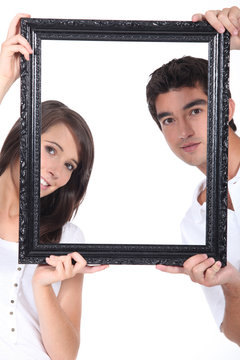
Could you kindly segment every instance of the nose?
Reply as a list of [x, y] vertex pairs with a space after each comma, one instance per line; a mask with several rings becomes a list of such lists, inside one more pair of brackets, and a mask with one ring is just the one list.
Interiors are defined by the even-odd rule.
[[184, 140], [194, 135], [194, 131], [190, 123], [191, 122], [187, 120], [189, 119], [183, 118], [178, 122], [179, 126], [179, 138]]
[[57, 179], [61, 176], [60, 175], [61, 170], [59, 165], [55, 163], [53, 163], [48, 167], [47, 171], [48, 169], [48, 172], [53, 179]]

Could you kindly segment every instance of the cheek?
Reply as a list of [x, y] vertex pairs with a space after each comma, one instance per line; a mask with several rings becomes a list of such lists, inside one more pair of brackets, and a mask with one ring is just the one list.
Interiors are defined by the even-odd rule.
[[174, 131], [170, 131], [173, 129], [168, 129], [164, 131], [163, 130], [163, 134], [166, 141], [170, 148], [173, 148], [178, 139], [177, 139], [176, 135]]
[[61, 186], [63, 186], [67, 184], [71, 177], [71, 173], [65, 172], [62, 177], [61, 182]]
[[206, 140], [207, 142], [207, 124], [206, 124], [202, 122], [202, 123], [197, 124], [196, 129], [195, 127], [195, 132], [196, 136], [200, 137], [202, 140]]
[[45, 156], [43, 151], [41, 148], [41, 154], [40, 161], [41, 161], [40, 164], [42, 168], [45, 160]]
[[41, 151], [40, 164], [40, 168], [43, 169], [47, 167], [51, 160], [51, 158], [47, 155], [43, 148]]

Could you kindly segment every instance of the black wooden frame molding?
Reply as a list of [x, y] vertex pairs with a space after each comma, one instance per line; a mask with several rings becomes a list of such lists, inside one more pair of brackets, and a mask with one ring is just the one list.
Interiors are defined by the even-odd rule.
[[[21, 129], [20, 152], [20, 219], [19, 242], [19, 263], [45, 263], [45, 257], [51, 254], [62, 255], [74, 251], [79, 251], [89, 264], [155, 264], [182, 265], [187, 258], [198, 253], [205, 253], [226, 265], [227, 210], [228, 120], [228, 89], [229, 67], [229, 33], [219, 34], [206, 22], [141, 21], [49, 19], [25, 18], [21, 20], [21, 33], [28, 40], [32, 47], [33, 54], [28, 62], [21, 56]], [[41, 112], [41, 40], [52, 40], [100, 41], [180, 42], [207, 42], [209, 51], [208, 83], [208, 145], [207, 186], [206, 245], [153, 245], [109, 244], [39, 244], [39, 228], [40, 160]]]

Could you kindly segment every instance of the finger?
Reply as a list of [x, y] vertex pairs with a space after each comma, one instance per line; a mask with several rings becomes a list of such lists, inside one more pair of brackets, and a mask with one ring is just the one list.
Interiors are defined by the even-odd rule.
[[87, 265], [87, 261], [77, 252], [74, 252], [68, 255], [72, 256], [71, 257], [71, 261], [74, 260], [75, 262], [73, 269], [73, 273], [75, 274], [80, 273], [84, 273], [84, 270]]
[[230, 32], [231, 35], [237, 35], [238, 33], [238, 27], [235, 27], [233, 23], [231, 22], [229, 18], [230, 10], [228, 9], [224, 9], [219, 13], [218, 18], [218, 19], [224, 27], [226, 29]]
[[174, 266], [170, 266], [160, 264], [156, 265], [156, 267], [157, 269], [163, 271], [161, 272], [165, 272], [175, 274], [181, 274], [185, 273], [183, 267]]
[[14, 36], [9, 39], [6, 40], [2, 45], [3, 49], [4, 48], [10, 45], [16, 45], [20, 44], [26, 48], [29, 52], [30, 53], [34, 52], [33, 51], [29, 43], [22, 35], [18, 34], [19, 35]]
[[240, 30], [240, 9], [238, 7], [234, 6], [235, 7], [230, 8], [229, 13], [229, 18], [230, 22], [234, 25], [236, 29]]
[[201, 21], [205, 20], [205, 16], [203, 14], [199, 13], [192, 15], [192, 21], [195, 22]]
[[19, 33], [20, 23], [20, 19], [23, 18], [30, 18], [31, 16], [32, 15], [22, 13], [18, 13], [13, 19], [10, 24], [7, 35], [7, 39], [8, 39], [13, 36]]
[[10, 56], [11, 56], [18, 53], [22, 54], [25, 58], [27, 60], [29, 60], [29, 53], [23, 46], [19, 45], [11, 45], [13, 46], [9, 46], [7, 50], [8, 51]]
[[51, 265], [51, 259], [48, 257], [46, 257], [45, 260], [47, 264]]
[[183, 267], [188, 275], [191, 271], [193, 267], [197, 265], [207, 259], [209, 257], [205, 254], [198, 254], [191, 257], [184, 262]]
[[56, 267], [58, 263], [58, 257], [53, 255], [49, 256], [51, 257], [46, 257], [46, 259], [45, 259], [48, 264], [54, 267]]
[[84, 271], [84, 273], [94, 273], [107, 269], [105, 268], [109, 268], [109, 265], [105, 265], [91, 266], [87, 266], [89, 265], [85, 266]]
[[223, 33], [225, 30], [225, 28], [221, 22], [218, 17], [221, 12], [218, 10], [210, 10], [205, 13], [205, 18], [213, 28], [220, 33]]
[[82, 257], [80, 253], [76, 252], [74, 252], [70, 254], [72, 259], [76, 261], [76, 263], [81, 264], [82, 267], [83, 265], [83, 267], [87, 265], [87, 261]]
[[67, 277], [72, 277], [74, 272], [74, 267], [72, 263], [72, 259], [71, 254], [69, 254], [63, 257], [61, 257], [61, 259], [65, 273]]
[[203, 282], [205, 278], [205, 273], [208, 268], [212, 266], [215, 262], [214, 258], [210, 257], [204, 261], [194, 266], [189, 272], [190, 277], [192, 281], [200, 283], [204, 283]]
[[65, 273], [65, 269], [63, 263], [63, 262], [60, 258], [60, 256], [58, 260], [57, 259], [56, 270], [60, 278], [60, 280], [64, 280], [66, 278]]
[[218, 261], [214, 263], [211, 267], [206, 270], [205, 277], [206, 283], [210, 282], [214, 278], [221, 268], [221, 263], [222, 262]]

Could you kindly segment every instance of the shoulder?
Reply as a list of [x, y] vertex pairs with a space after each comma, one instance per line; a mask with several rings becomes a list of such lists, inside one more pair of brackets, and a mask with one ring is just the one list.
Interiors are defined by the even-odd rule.
[[84, 235], [81, 229], [76, 225], [70, 222], [68, 222], [63, 226], [62, 230], [62, 234], [61, 238], [60, 243], [84, 243], [85, 241]]
[[198, 201], [198, 197], [201, 192], [205, 189], [206, 185], [206, 180], [203, 180], [197, 187], [194, 193], [191, 206], [187, 211], [180, 225], [181, 230], [182, 240], [184, 244], [195, 245], [205, 245], [205, 233], [206, 211], [206, 205], [205, 201], [201, 206]]
[[206, 179], [203, 179], [197, 186], [195, 190], [193, 195], [192, 202], [184, 217], [184, 219], [187, 219], [192, 218], [196, 220], [196, 218], [202, 217], [202, 212], [204, 212], [205, 206], [205, 204], [201, 205], [198, 201], [198, 199], [199, 195], [203, 192], [206, 187]]
[[193, 199], [192, 201], [193, 203], [197, 202], [197, 200], [199, 196], [206, 188], [206, 178], [202, 179], [204, 180], [201, 180], [200, 184], [199, 182], [195, 190], [193, 195]]

